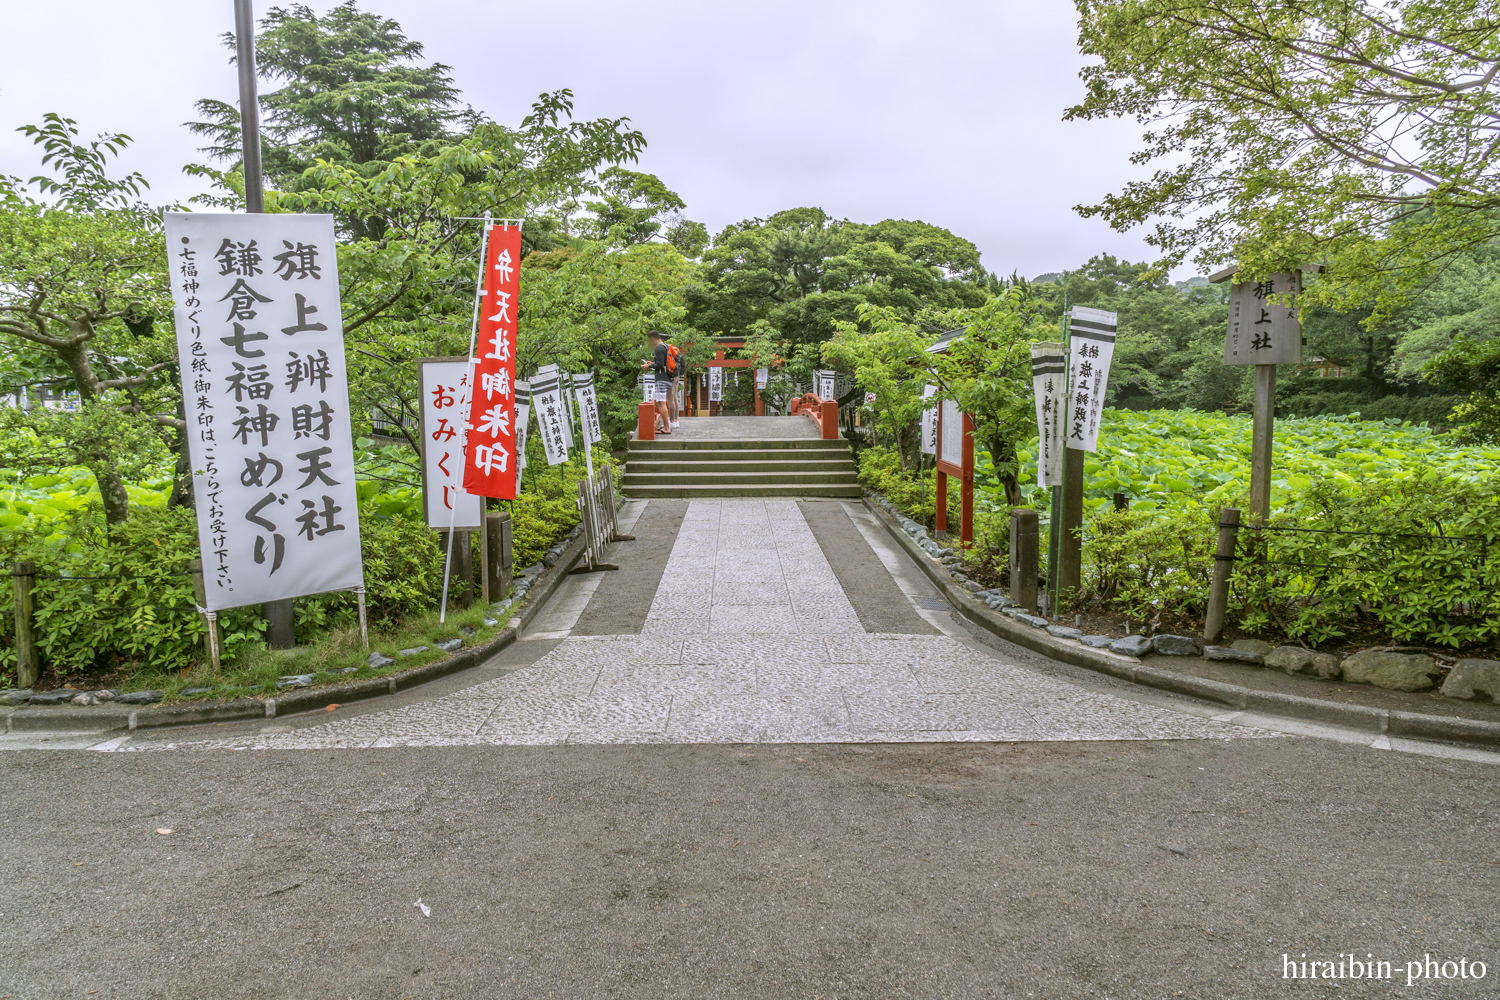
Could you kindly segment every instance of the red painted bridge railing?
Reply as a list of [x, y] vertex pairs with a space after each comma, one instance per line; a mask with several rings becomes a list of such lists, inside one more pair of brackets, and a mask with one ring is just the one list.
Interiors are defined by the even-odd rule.
[[815, 393], [809, 392], [798, 399], [791, 400], [790, 411], [793, 416], [800, 413], [809, 417], [820, 429], [822, 439], [833, 440], [839, 438], [839, 428], [838, 403], [833, 400], [822, 400]]

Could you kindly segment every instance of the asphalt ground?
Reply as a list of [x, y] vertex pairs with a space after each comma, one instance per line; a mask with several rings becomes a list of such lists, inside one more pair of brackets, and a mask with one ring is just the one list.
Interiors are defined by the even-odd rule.
[[1494, 996], [1493, 980], [1405, 984], [1404, 965], [1425, 955], [1497, 964], [1497, 809], [1493, 766], [1386, 753], [1308, 739], [1007, 745], [542, 747], [110, 754], [23, 751], [5, 755], [0, 997], [686, 997], [1225, 997], [1386, 995], [1392, 987], [1284, 981], [1282, 955], [1372, 954], [1402, 969], [1398, 989], [1408, 997]]
[[[783, 997], [1213, 998], [1500, 995], [1500, 771], [1488, 760], [1422, 756], [1296, 735], [1261, 739], [993, 744], [516, 746], [111, 753], [17, 750], [0, 754], [0, 998], [194, 998]], [[531, 664], [557, 641], [520, 641], [483, 666], [392, 697], [312, 715], [134, 734], [131, 744], [148, 746], [317, 722], [425, 701]], [[901, 616], [912, 606], [832, 512], [838, 504], [804, 504], [803, 512], [859, 615]], [[580, 620], [626, 624], [644, 614], [636, 559], [667, 558], [671, 502], [652, 501], [637, 526], [630, 568], [606, 575]], [[984, 633], [971, 633], [1005, 661], [1093, 689], [1194, 711], [1190, 702], [1050, 661]], [[1390, 963], [1392, 980], [1288, 980], [1284, 958], [1336, 962], [1351, 953]], [[1407, 980], [1407, 962], [1485, 962], [1485, 980]], [[895, 563], [906, 587], [915, 568]]]

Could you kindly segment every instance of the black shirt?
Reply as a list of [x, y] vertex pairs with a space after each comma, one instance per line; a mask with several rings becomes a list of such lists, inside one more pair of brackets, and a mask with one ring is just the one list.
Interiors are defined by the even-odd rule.
[[668, 369], [668, 346], [665, 342], [656, 344], [654, 351], [653, 370], [657, 379], [671, 381], [672, 375]]

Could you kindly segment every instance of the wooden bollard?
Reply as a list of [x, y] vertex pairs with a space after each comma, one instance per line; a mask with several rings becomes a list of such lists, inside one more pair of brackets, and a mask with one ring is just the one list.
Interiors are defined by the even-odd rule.
[[34, 639], [33, 626], [34, 603], [33, 592], [36, 571], [35, 564], [29, 560], [13, 563], [14, 611], [14, 621], [17, 662], [17, 686], [24, 689], [33, 687], [39, 679], [39, 658]]
[[1240, 509], [1226, 507], [1221, 510], [1214, 565], [1204, 632], [1204, 643], [1215, 643], [1222, 633], [1227, 606], [1230, 576], [1234, 560], [1240, 516]]
[[1039, 520], [1037, 511], [1022, 509], [1012, 509], [1010, 524], [1010, 581], [1011, 597], [1023, 608], [1034, 613], [1038, 608]]

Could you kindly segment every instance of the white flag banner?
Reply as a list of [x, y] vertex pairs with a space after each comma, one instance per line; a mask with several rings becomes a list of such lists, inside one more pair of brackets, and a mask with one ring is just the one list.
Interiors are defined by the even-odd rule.
[[216, 610], [364, 586], [333, 217], [328, 215], [165, 213], [164, 222], [175, 308], [176, 333], [208, 610]]
[[758, 389], [765, 390], [768, 380], [768, 368], [758, 368], [756, 371], [756, 385]]
[[1031, 345], [1033, 384], [1037, 424], [1039, 432], [1037, 481], [1039, 486], [1045, 488], [1062, 485], [1063, 480], [1064, 458], [1064, 431], [1066, 380], [1066, 348], [1062, 344], [1054, 342], [1038, 342]]
[[638, 383], [642, 392], [642, 402], [650, 403], [654, 402], [654, 378], [642, 373], [638, 378]]
[[1096, 451], [1108, 379], [1116, 339], [1117, 313], [1082, 307], [1074, 307], [1070, 312], [1069, 418], [1066, 447], [1092, 452]]
[[723, 390], [723, 368], [718, 366], [709, 367], [709, 402], [721, 402]]
[[1301, 272], [1279, 272], [1259, 281], [1247, 280], [1230, 286], [1229, 317], [1224, 358], [1224, 365], [1277, 364], [1300, 364], [1303, 356], [1301, 326], [1295, 307], [1272, 299], [1299, 294], [1301, 287]]
[[[921, 423], [921, 452], [925, 454], [937, 455], [938, 414], [937, 407], [922, 410]], [[923, 400], [928, 399], [937, 393], [936, 385], [927, 384], [924, 388], [922, 395]]]
[[525, 470], [527, 463], [526, 453], [527, 435], [530, 416], [530, 382], [518, 380], [514, 383], [515, 399], [515, 415], [517, 467], [517, 491], [519, 492], [521, 481], [520, 474]]
[[548, 377], [534, 376], [530, 381], [532, 404], [535, 409], [539, 432], [542, 437], [549, 465], [564, 464], [568, 458], [568, 449], [564, 432], [565, 416], [558, 377], [555, 372]]
[[818, 397], [823, 400], [836, 399], [835, 382], [837, 373], [832, 370], [819, 370], [818, 375]]
[[429, 528], [447, 530], [451, 524], [456, 529], [476, 529], [482, 524], [483, 499], [465, 491], [462, 486], [463, 459], [461, 422], [466, 411], [463, 405], [469, 397], [467, 380], [472, 367], [466, 359], [418, 360], [419, 381], [422, 399], [419, 424], [422, 444], [422, 474], [425, 521]]
[[573, 374], [574, 393], [577, 399], [580, 416], [580, 423], [585, 441], [589, 445], [601, 443], [602, 437], [592, 373]]

